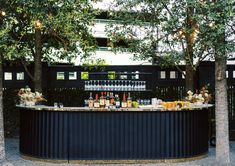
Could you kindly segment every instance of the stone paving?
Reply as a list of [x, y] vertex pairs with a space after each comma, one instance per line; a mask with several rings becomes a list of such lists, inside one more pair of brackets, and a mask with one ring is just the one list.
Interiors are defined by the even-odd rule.
[[[6, 139], [6, 160], [4, 161], [0, 161], [0, 166], [77, 166], [75, 165], [84, 166], [92, 166], [96, 164], [56, 164], [48, 163], [34, 162], [22, 159], [19, 154], [19, 141], [18, 139], [14, 139], [10, 138], [12, 139]], [[188, 162], [168, 164], [164, 163], [160, 164], [137, 164], [139, 163], [133, 164], [97, 164], [95, 165], [102, 166], [100, 165], [111, 166], [118, 166], [122, 165], [127, 166], [153, 166], [165, 166], [169, 165], [176, 166], [214, 166], [215, 154], [215, 148], [210, 148], [209, 151], [208, 157], [204, 158], [200, 160]], [[229, 165], [235, 166], [235, 142], [231, 142], [230, 144], [231, 156], [231, 164]]]

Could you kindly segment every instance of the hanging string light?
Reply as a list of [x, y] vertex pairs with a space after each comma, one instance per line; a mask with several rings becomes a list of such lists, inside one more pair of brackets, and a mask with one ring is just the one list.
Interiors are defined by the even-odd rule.
[[35, 28], [41, 28], [42, 27], [42, 23], [38, 20], [37, 21], [36, 20], [34, 24]]
[[5, 11], [1, 11], [0, 14], [1, 12], [1, 16], [5, 16], [6, 14], [6, 12]]

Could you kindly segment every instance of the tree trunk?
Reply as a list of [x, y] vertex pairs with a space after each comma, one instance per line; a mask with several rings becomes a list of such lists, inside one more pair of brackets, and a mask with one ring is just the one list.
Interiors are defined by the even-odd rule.
[[0, 59], [0, 160], [3, 160], [5, 157], [5, 148], [4, 133], [4, 125], [3, 110], [3, 101], [2, 103], [3, 95], [3, 84], [2, 86], [3, 78], [3, 73], [2, 75], [3, 71], [2, 62]]
[[186, 67], [186, 75], [185, 79], [186, 83], [186, 92], [190, 90], [193, 91], [194, 91], [195, 85], [194, 84], [195, 72], [192, 66], [191, 65], [187, 65], [187, 63], [185, 67]]
[[228, 111], [227, 90], [226, 69], [226, 58], [224, 57], [219, 57], [221, 58], [216, 57], [215, 60], [215, 104], [216, 124], [216, 164], [221, 165], [226, 165], [231, 162], [230, 161], [229, 150], [229, 137], [228, 118]]
[[41, 32], [40, 28], [36, 28], [35, 31], [35, 48], [34, 65], [34, 90], [40, 92], [42, 92], [42, 45], [41, 36]]
[[196, 23], [195, 22], [193, 19], [194, 13], [194, 8], [189, 6], [187, 8], [187, 16], [186, 18], [187, 28], [191, 30], [189, 32], [185, 32], [186, 44], [187, 44], [186, 51], [185, 59], [186, 63], [186, 92], [190, 90], [193, 91], [195, 90], [194, 80], [195, 78], [195, 71], [193, 65], [193, 60], [194, 50], [193, 46], [194, 42], [194, 31]]

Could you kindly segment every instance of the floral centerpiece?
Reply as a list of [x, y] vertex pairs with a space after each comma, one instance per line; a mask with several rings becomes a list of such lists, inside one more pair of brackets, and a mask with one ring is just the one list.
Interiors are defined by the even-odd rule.
[[20, 105], [30, 106], [34, 106], [36, 102], [45, 101], [46, 101], [45, 97], [44, 99], [42, 93], [36, 92], [35, 93], [31, 91], [32, 90], [28, 87], [24, 88], [21, 88], [18, 93], [18, 95], [20, 98]]
[[192, 103], [200, 105], [200, 104], [204, 104], [210, 102], [212, 98], [211, 94], [209, 94], [209, 92], [207, 88], [207, 86], [205, 86], [198, 92], [200, 93], [195, 93], [195, 94], [191, 91], [189, 91], [187, 92], [188, 96], [186, 97], [186, 101], [187, 100]]

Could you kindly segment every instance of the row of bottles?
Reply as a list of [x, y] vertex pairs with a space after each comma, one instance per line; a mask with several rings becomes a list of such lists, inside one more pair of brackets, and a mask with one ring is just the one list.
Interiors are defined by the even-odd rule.
[[117, 108], [131, 108], [132, 106], [132, 99], [130, 95], [130, 93], [128, 93], [128, 96], [126, 100], [126, 95], [124, 92], [123, 95], [122, 102], [120, 99], [118, 94], [115, 94], [115, 95], [111, 92], [101, 92], [101, 95], [95, 94], [95, 98], [94, 100], [91, 92], [90, 95], [90, 96], [88, 100], [87, 99], [87, 104], [89, 108], [108, 108], [112, 109]]
[[95, 91], [142, 91], [146, 90], [146, 81], [141, 81], [123, 80], [88, 80], [90, 81], [85, 81], [85, 84], [84, 89], [90, 91], [94, 90]]

